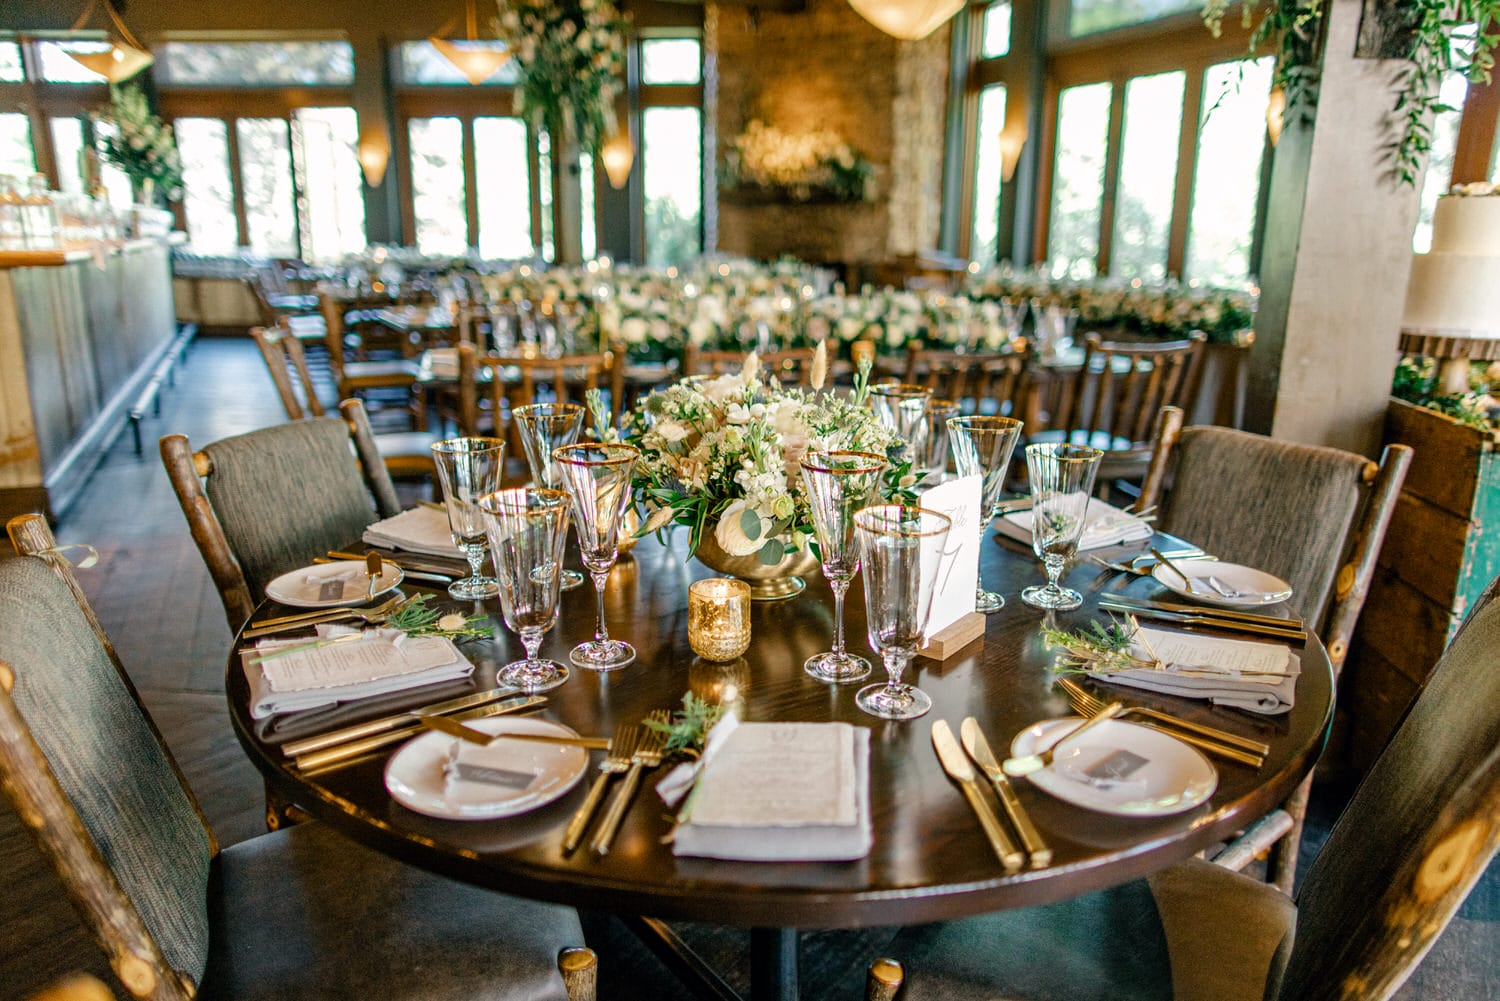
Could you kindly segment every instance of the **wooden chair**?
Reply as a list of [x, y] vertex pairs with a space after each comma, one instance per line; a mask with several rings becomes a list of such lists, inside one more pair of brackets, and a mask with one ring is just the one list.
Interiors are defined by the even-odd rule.
[[[266, 362], [279, 396], [290, 419], [295, 421], [325, 415], [325, 409], [317, 394], [300, 339], [290, 334], [284, 323], [271, 328], [252, 328], [251, 333]], [[375, 445], [390, 475], [398, 479], [421, 479], [434, 482], [435, 467], [431, 447], [440, 435], [425, 431], [375, 433]]]
[[[809, 387], [812, 363], [815, 353], [812, 347], [763, 352], [759, 356], [762, 372], [776, 378], [782, 385], [790, 387]], [[705, 374], [717, 376], [741, 372], [749, 351], [705, 351], [689, 345], [685, 348], [683, 370], [684, 375]]]
[[[1162, 406], [1175, 406], [1190, 413], [1204, 335], [1196, 334], [1186, 340], [1167, 342], [1110, 342], [1093, 333], [1086, 335], [1083, 364], [1069, 377], [1055, 380], [1052, 401], [1034, 409], [1037, 414], [1050, 410], [1045, 429], [1028, 427], [1027, 441], [1063, 440], [1092, 445], [1107, 452], [1097, 476], [1103, 488], [1118, 478], [1136, 479], [1144, 474], [1152, 453], [1151, 434], [1156, 417]], [[1034, 413], [1034, 424], [1042, 422]]]
[[425, 426], [425, 398], [418, 381], [420, 370], [418, 363], [406, 357], [371, 361], [351, 361], [345, 356], [348, 345], [344, 306], [325, 293], [320, 298], [320, 308], [325, 326], [329, 363], [340, 398], [358, 398], [390, 404], [409, 412], [414, 427], [421, 431]]
[[231, 631], [236, 633], [262, 598], [266, 584], [279, 575], [310, 563], [330, 549], [354, 542], [372, 521], [399, 513], [399, 504], [392, 483], [379, 454], [362, 405], [354, 399], [340, 404], [341, 417], [314, 417], [227, 438], [194, 452], [183, 434], [166, 435], [159, 442], [164, 465], [197, 545], [219, 591]]
[[934, 397], [959, 401], [962, 413], [1016, 417], [1023, 419], [1030, 382], [1024, 356], [1013, 353], [984, 353], [962, 352], [946, 349], [926, 349], [913, 346], [908, 352], [907, 367], [902, 381], [931, 388]]
[[556, 357], [481, 355], [469, 344], [459, 344], [459, 424], [464, 434], [489, 434], [506, 439], [510, 444], [509, 455], [524, 456], [518, 437], [508, 433], [512, 408], [535, 402], [584, 402], [587, 391], [603, 387], [608, 388], [611, 402], [611, 421], [618, 416], [616, 409], [622, 394], [622, 367], [616, 363], [619, 353], [611, 352]]
[[[567, 995], [557, 971], [559, 949], [582, 941], [582, 928], [573, 909], [508, 897], [414, 869], [349, 841], [323, 824], [305, 824], [220, 849], [190, 789], [91, 611], [67, 562], [50, 554], [56, 543], [40, 515], [13, 518], [7, 527], [21, 558], [0, 561], [0, 597], [8, 611], [0, 620], [0, 787], [35, 839], [129, 997], [159, 1001], [340, 997], [562, 1000]], [[592, 997], [576, 967], [594, 968], [571, 951], [565, 954], [575, 999]]]
[[[1409, 977], [1487, 867], [1500, 843], [1500, 673], [1493, 662], [1500, 645], [1500, 604], [1494, 600], [1499, 581], [1492, 583], [1439, 663], [1392, 740], [1352, 797], [1304, 879], [1296, 903], [1271, 886], [1197, 858], [1133, 883], [1063, 903], [902, 930], [889, 947], [908, 966], [903, 1001], [1045, 998], [1173, 998], [1179, 1001], [1376, 1001], [1390, 997]], [[888, 1000], [904, 978], [885, 960], [879, 977], [869, 977], [870, 997]]]

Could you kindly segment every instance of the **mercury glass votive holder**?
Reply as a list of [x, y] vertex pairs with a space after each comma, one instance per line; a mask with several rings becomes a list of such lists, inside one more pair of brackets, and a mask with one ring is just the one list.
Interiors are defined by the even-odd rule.
[[750, 588], [745, 582], [731, 578], [708, 578], [693, 582], [689, 589], [688, 630], [689, 644], [694, 653], [706, 660], [719, 662], [730, 661], [740, 657], [748, 648], [751, 636], [750, 615]]

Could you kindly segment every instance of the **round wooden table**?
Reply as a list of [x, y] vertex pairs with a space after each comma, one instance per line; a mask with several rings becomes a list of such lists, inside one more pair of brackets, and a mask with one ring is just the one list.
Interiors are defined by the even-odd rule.
[[[587, 781], [551, 804], [515, 818], [481, 822], [440, 821], [412, 813], [391, 800], [381, 778], [388, 752], [309, 777], [291, 768], [277, 747], [257, 737], [239, 657], [231, 654], [226, 688], [237, 736], [268, 782], [287, 798], [366, 845], [420, 867], [508, 893], [615, 913], [782, 930], [755, 939], [773, 950], [755, 996], [782, 996], [795, 991], [795, 933], [791, 929], [915, 924], [1055, 901], [1145, 876], [1226, 838], [1278, 805], [1310, 770], [1323, 744], [1332, 712], [1332, 675], [1325, 652], [1315, 638], [1304, 649], [1293, 711], [1266, 718], [1148, 692], [1087, 683], [1088, 687], [1266, 742], [1272, 750], [1261, 770], [1215, 759], [1221, 781], [1209, 803], [1167, 819], [1132, 819], [1093, 813], [1051, 798], [1025, 781], [1016, 782], [1021, 800], [1056, 853], [1052, 866], [1004, 875], [960, 789], [944, 775], [929, 740], [932, 721], [976, 716], [999, 754], [1021, 728], [1044, 718], [1072, 715], [1048, 668], [1052, 661], [1039, 632], [1042, 614], [1019, 601], [1019, 588], [1042, 577], [1031, 553], [992, 535], [981, 544], [984, 585], [1007, 596], [1006, 608], [988, 617], [985, 636], [942, 664], [918, 659], [908, 677], [934, 698], [931, 714], [915, 721], [882, 721], [865, 715], [853, 704], [857, 685], [827, 686], [803, 673], [803, 659], [829, 647], [833, 598], [819, 575], [797, 599], [754, 606], [752, 645], [737, 669], [698, 660], [685, 639], [688, 582], [711, 573], [683, 555], [686, 533], [677, 532], [669, 548], [648, 537], [615, 566], [605, 594], [610, 633], [636, 645], [639, 659], [621, 671], [602, 675], [575, 669], [568, 683], [549, 693], [542, 715], [585, 734], [607, 736], [620, 721], [636, 721], [655, 708], [675, 708], [689, 689], [708, 696], [734, 684], [741, 718], [756, 721], [842, 721], [871, 729], [870, 792], [875, 843], [867, 859], [844, 863], [742, 863], [675, 857], [662, 839], [670, 829], [669, 813], [645, 781], [608, 856], [595, 858], [585, 845], [568, 857], [560, 849], [564, 827], [586, 793]], [[545, 640], [542, 653], [565, 663], [571, 647], [594, 633], [594, 595], [588, 585], [563, 594], [560, 622]], [[1059, 616], [1060, 623], [1078, 625], [1103, 616], [1094, 606], [1101, 591], [1150, 596], [1161, 590], [1150, 578], [1097, 577], [1097, 568], [1084, 562], [1066, 579], [1088, 598], [1083, 609]], [[468, 644], [475, 689], [493, 687], [496, 667], [521, 653], [517, 638], [501, 628], [496, 640]], [[857, 581], [846, 604], [849, 647], [878, 663], [865, 641], [863, 592]], [[255, 618], [283, 611], [270, 601]]]

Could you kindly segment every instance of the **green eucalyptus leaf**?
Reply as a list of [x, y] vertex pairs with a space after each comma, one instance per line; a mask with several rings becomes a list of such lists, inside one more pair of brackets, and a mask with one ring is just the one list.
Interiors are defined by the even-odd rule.
[[751, 540], [760, 538], [762, 527], [761, 519], [754, 509], [747, 507], [740, 516], [740, 527], [744, 534]]
[[772, 566], [780, 563], [785, 554], [785, 546], [779, 539], [770, 539], [760, 549], [758, 555], [759, 560], [763, 565]]

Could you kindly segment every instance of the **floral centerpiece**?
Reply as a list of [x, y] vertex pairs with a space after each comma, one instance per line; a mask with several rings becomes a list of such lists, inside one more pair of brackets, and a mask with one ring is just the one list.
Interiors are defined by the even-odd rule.
[[873, 166], [836, 133], [824, 130], [792, 134], [753, 119], [744, 132], [729, 143], [721, 179], [726, 187], [756, 189], [783, 193], [793, 201], [810, 201], [817, 195], [837, 201], [867, 201], [873, 197]]
[[104, 119], [114, 125], [113, 134], [102, 134], [98, 140], [100, 153], [106, 161], [122, 170], [129, 177], [138, 200], [149, 198], [153, 190], [170, 201], [176, 201], [182, 197], [182, 166], [172, 128], [151, 112], [145, 95], [137, 85], [111, 87], [111, 114]]
[[555, 142], [561, 140], [566, 131], [565, 122], [570, 118], [581, 146], [595, 153], [614, 125], [613, 103], [624, 75], [627, 22], [612, 0], [505, 0], [500, 5], [499, 32], [508, 44], [521, 74], [519, 94], [523, 115], [540, 115]]
[[[635, 490], [650, 515], [641, 533], [658, 530], [673, 522], [690, 528], [690, 550], [695, 552], [707, 532], [730, 557], [756, 557], [762, 565], [775, 566], [789, 554], [805, 550], [814, 536], [809, 503], [800, 476], [800, 459], [810, 450], [858, 450], [884, 455], [895, 440], [866, 405], [868, 365], [857, 374], [854, 394], [843, 396], [785, 388], [763, 380], [757, 356], [751, 353], [742, 372], [713, 379], [689, 379], [649, 395], [627, 418], [622, 437], [642, 451], [636, 469]], [[887, 472], [887, 493], [894, 493], [910, 485], [909, 469], [903, 464]], [[812, 383], [821, 388], [826, 365], [815, 362]], [[827, 360], [821, 345], [817, 357]]]
[[1500, 392], [1500, 362], [1469, 361], [1468, 390], [1461, 393], [1444, 393], [1441, 388], [1437, 360], [1407, 355], [1398, 364], [1393, 379], [1392, 396], [1445, 415], [1465, 425], [1482, 430], [1494, 430], [1500, 427], [1500, 402], [1495, 398]]

